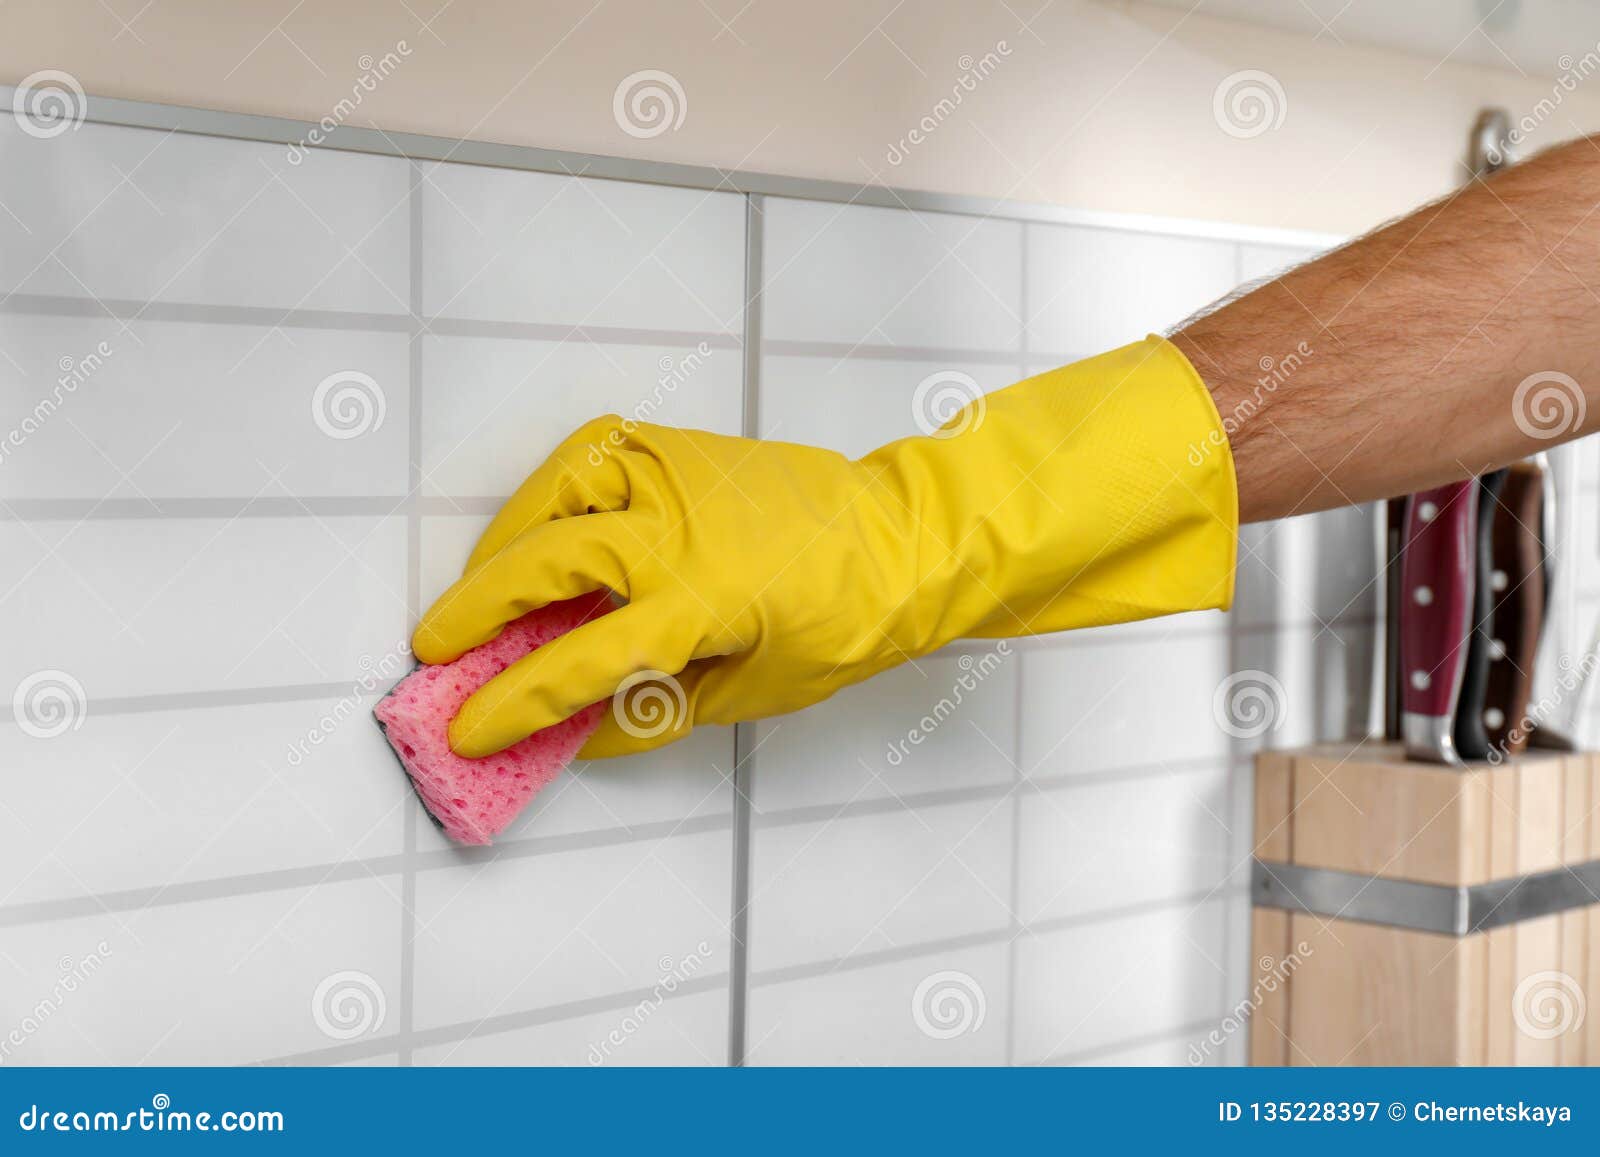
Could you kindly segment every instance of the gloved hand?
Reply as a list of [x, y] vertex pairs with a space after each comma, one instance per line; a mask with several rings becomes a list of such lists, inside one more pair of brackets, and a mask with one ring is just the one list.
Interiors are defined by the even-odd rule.
[[855, 462], [828, 450], [601, 418], [574, 432], [517, 490], [478, 542], [462, 577], [426, 612], [412, 643], [423, 662], [443, 663], [495, 636], [505, 623], [545, 603], [608, 587], [627, 604], [528, 655], [472, 695], [450, 727], [450, 745], [465, 757], [492, 753], [652, 673], [655, 702], [637, 717], [621, 695], [581, 754], [590, 758], [641, 751], [681, 738], [697, 723], [729, 723], [787, 713], [960, 637], [1014, 637], [1230, 604], [1238, 511], [1232, 459], [1219, 416], [1201, 379], [1174, 345], [1154, 337], [978, 398], [933, 434], [896, 441]]

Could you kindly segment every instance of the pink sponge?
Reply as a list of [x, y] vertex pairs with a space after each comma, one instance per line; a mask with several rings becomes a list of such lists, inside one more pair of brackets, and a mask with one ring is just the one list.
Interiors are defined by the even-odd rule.
[[457, 756], [448, 745], [448, 725], [471, 694], [523, 656], [612, 608], [604, 592], [548, 605], [509, 623], [499, 636], [448, 664], [420, 667], [405, 678], [375, 706], [374, 714], [429, 812], [451, 838], [465, 845], [486, 845], [512, 821], [540, 789], [566, 767], [599, 724], [604, 703], [591, 704], [568, 719], [533, 734], [505, 750], [479, 760]]

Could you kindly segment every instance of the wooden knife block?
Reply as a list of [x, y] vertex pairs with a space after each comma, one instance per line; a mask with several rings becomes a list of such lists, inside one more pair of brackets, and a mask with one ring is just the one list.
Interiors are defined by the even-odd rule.
[[[1501, 764], [1452, 769], [1405, 761], [1396, 745], [1369, 741], [1258, 755], [1256, 760], [1252, 956], [1255, 979], [1250, 998], [1251, 1063], [1259, 1065], [1600, 1065], [1600, 890], [1593, 871], [1600, 859], [1600, 755], [1531, 753]], [[1455, 934], [1405, 925], [1408, 907], [1444, 914], [1449, 888], [1473, 914]], [[1561, 910], [1539, 913], [1555, 903], [1532, 903], [1565, 889]], [[1336, 901], [1312, 906], [1331, 880]], [[1353, 908], [1383, 909], [1352, 920]], [[1409, 905], [1413, 892], [1429, 903]]]

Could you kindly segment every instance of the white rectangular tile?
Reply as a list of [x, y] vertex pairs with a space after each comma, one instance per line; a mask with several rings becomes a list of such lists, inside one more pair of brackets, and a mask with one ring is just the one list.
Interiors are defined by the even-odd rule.
[[1009, 992], [1009, 946], [1000, 943], [918, 956], [914, 959], [833, 972], [791, 981], [754, 986], [749, 994], [748, 1065], [999, 1065], [1005, 1063]]
[[[396, 1030], [400, 998], [397, 938], [401, 923], [400, 880], [391, 876], [5, 928], [0, 965], [0, 1041], [7, 1041], [6, 1064], [189, 1065], [239, 1064], [381, 1037]], [[20, 1045], [5, 1040], [14, 1027], [24, 1037]], [[50, 1002], [49, 1015], [36, 1017], [39, 1003]]]
[[0, 347], [11, 372], [0, 367], [0, 496], [8, 498], [134, 498], [308, 495], [404, 495], [407, 486], [408, 344], [406, 334], [176, 323], [0, 315]]
[[1004, 640], [969, 653], [932, 655], [887, 671], [801, 712], [756, 724], [752, 802], [759, 812], [1011, 783], [1014, 779], [1020, 659], [1013, 646]]
[[697, 977], [728, 971], [731, 834], [714, 832], [482, 863], [421, 873], [417, 881], [416, 1023], [428, 1028], [652, 987], [687, 957], [695, 956]]
[[1240, 282], [1251, 282], [1266, 278], [1276, 277], [1299, 265], [1315, 258], [1319, 253], [1315, 250], [1298, 246], [1267, 245], [1256, 243], [1247, 243], [1239, 245]]
[[1215, 901], [1192, 910], [1186, 905], [1075, 926], [1045, 935], [1025, 935], [1019, 940], [1016, 988], [1017, 1062], [1028, 1063], [1109, 1047], [1127, 1039], [1160, 1035], [1220, 1014], [1223, 988], [1225, 905]]
[[0, 217], [0, 285], [7, 290], [74, 297], [393, 313], [406, 311], [409, 267], [409, 163], [400, 159], [313, 149], [294, 164], [285, 145], [92, 124], [44, 140], [28, 135], [14, 118], [0, 123], [0, 199], [10, 210]]
[[405, 612], [405, 519], [244, 517], [235, 519], [144, 519], [0, 524], [0, 633], [8, 641], [0, 660], [0, 686], [13, 687], [35, 671], [63, 671], [79, 683], [91, 703], [97, 697], [342, 681], [358, 677], [369, 663], [401, 646], [407, 635]]
[[401, 852], [408, 789], [403, 773], [369, 715], [380, 684], [352, 685], [344, 697], [263, 705], [112, 715], [87, 714], [80, 727], [50, 738], [34, 738], [15, 725], [0, 727], [0, 764], [17, 773], [0, 811], [0, 905], [185, 883]]
[[486, 320], [625, 327], [705, 333], [738, 333], [742, 328], [745, 218], [744, 197], [736, 194], [444, 163], [427, 167], [424, 188], [424, 310], [430, 314]]
[[1231, 673], [1227, 636], [1218, 633], [1139, 637], [1115, 646], [1073, 646], [1070, 639], [1048, 650], [1026, 651], [1022, 657], [1022, 768], [1029, 777], [1175, 762], [1216, 761], [1227, 755], [1229, 737], [1213, 716], [1213, 700], [1219, 685]]
[[1018, 364], [997, 365], [968, 362], [924, 362], [863, 358], [766, 356], [762, 361], [760, 414], [762, 437], [834, 449], [853, 459], [896, 439], [931, 432], [976, 396], [1014, 384], [1024, 376]]
[[967, 348], [1000, 351], [1018, 350], [1021, 331], [1021, 226], [1013, 221], [768, 197], [764, 203], [764, 335], [769, 339]]
[[1019, 917], [1029, 923], [1198, 894], [1219, 886], [1231, 865], [1228, 773], [1225, 765], [1195, 771], [1131, 777], [1044, 791], [1026, 789], [1022, 793], [1019, 856]]
[[413, 1052], [413, 1063], [422, 1066], [713, 1066], [727, 1064], [729, 998], [725, 988], [682, 995], [668, 995], [665, 986], [652, 986], [649, 992], [622, 1008], [559, 1019], [519, 1029], [476, 1033], [463, 1040], [424, 1047]]
[[1031, 225], [1027, 229], [1029, 337], [1030, 348], [1077, 356], [1099, 353], [1165, 330], [1229, 291], [1237, 281], [1235, 247], [1229, 242], [1073, 226]]
[[738, 434], [742, 424], [742, 357], [739, 350], [709, 346], [643, 347], [506, 339], [442, 338], [424, 340], [423, 465], [425, 493], [453, 496], [508, 496], [558, 444], [585, 422], [608, 412], [643, 422]]
[[1233, 616], [1238, 623], [1249, 626], [1370, 619], [1377, 614], [1381, 587], [1379, 548], [1381, 521], [1378, 504], [1367, 504], [1241, 527]]
[[1008, 926], [1013, 802], [1003, 799], [836, 818], [818, 822], [759, 827], [753, 835], [751, 875], [751, 964], [758, 972], [800, 963], [842, 958]]

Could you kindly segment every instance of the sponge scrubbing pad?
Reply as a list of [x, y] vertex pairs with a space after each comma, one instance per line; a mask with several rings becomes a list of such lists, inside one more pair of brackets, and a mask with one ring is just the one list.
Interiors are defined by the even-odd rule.
[[560, 774], [599, 724], [604, 703], [591, 704], [572, 717], [536, 733], [499, 753], [477, 760], [456, 755], [448, 745], [448, 725], [472, 693], [525, 654], [611, 609], [610, 599], [604, 592], [542, 607], [508, 624], [497, 637], [448, 664], [420, 667], [405, 678], [375, 706], [374, 714], [429, 812], [451, 838], [465, 845], [484, 845], [511, 823], [537, 792]]

